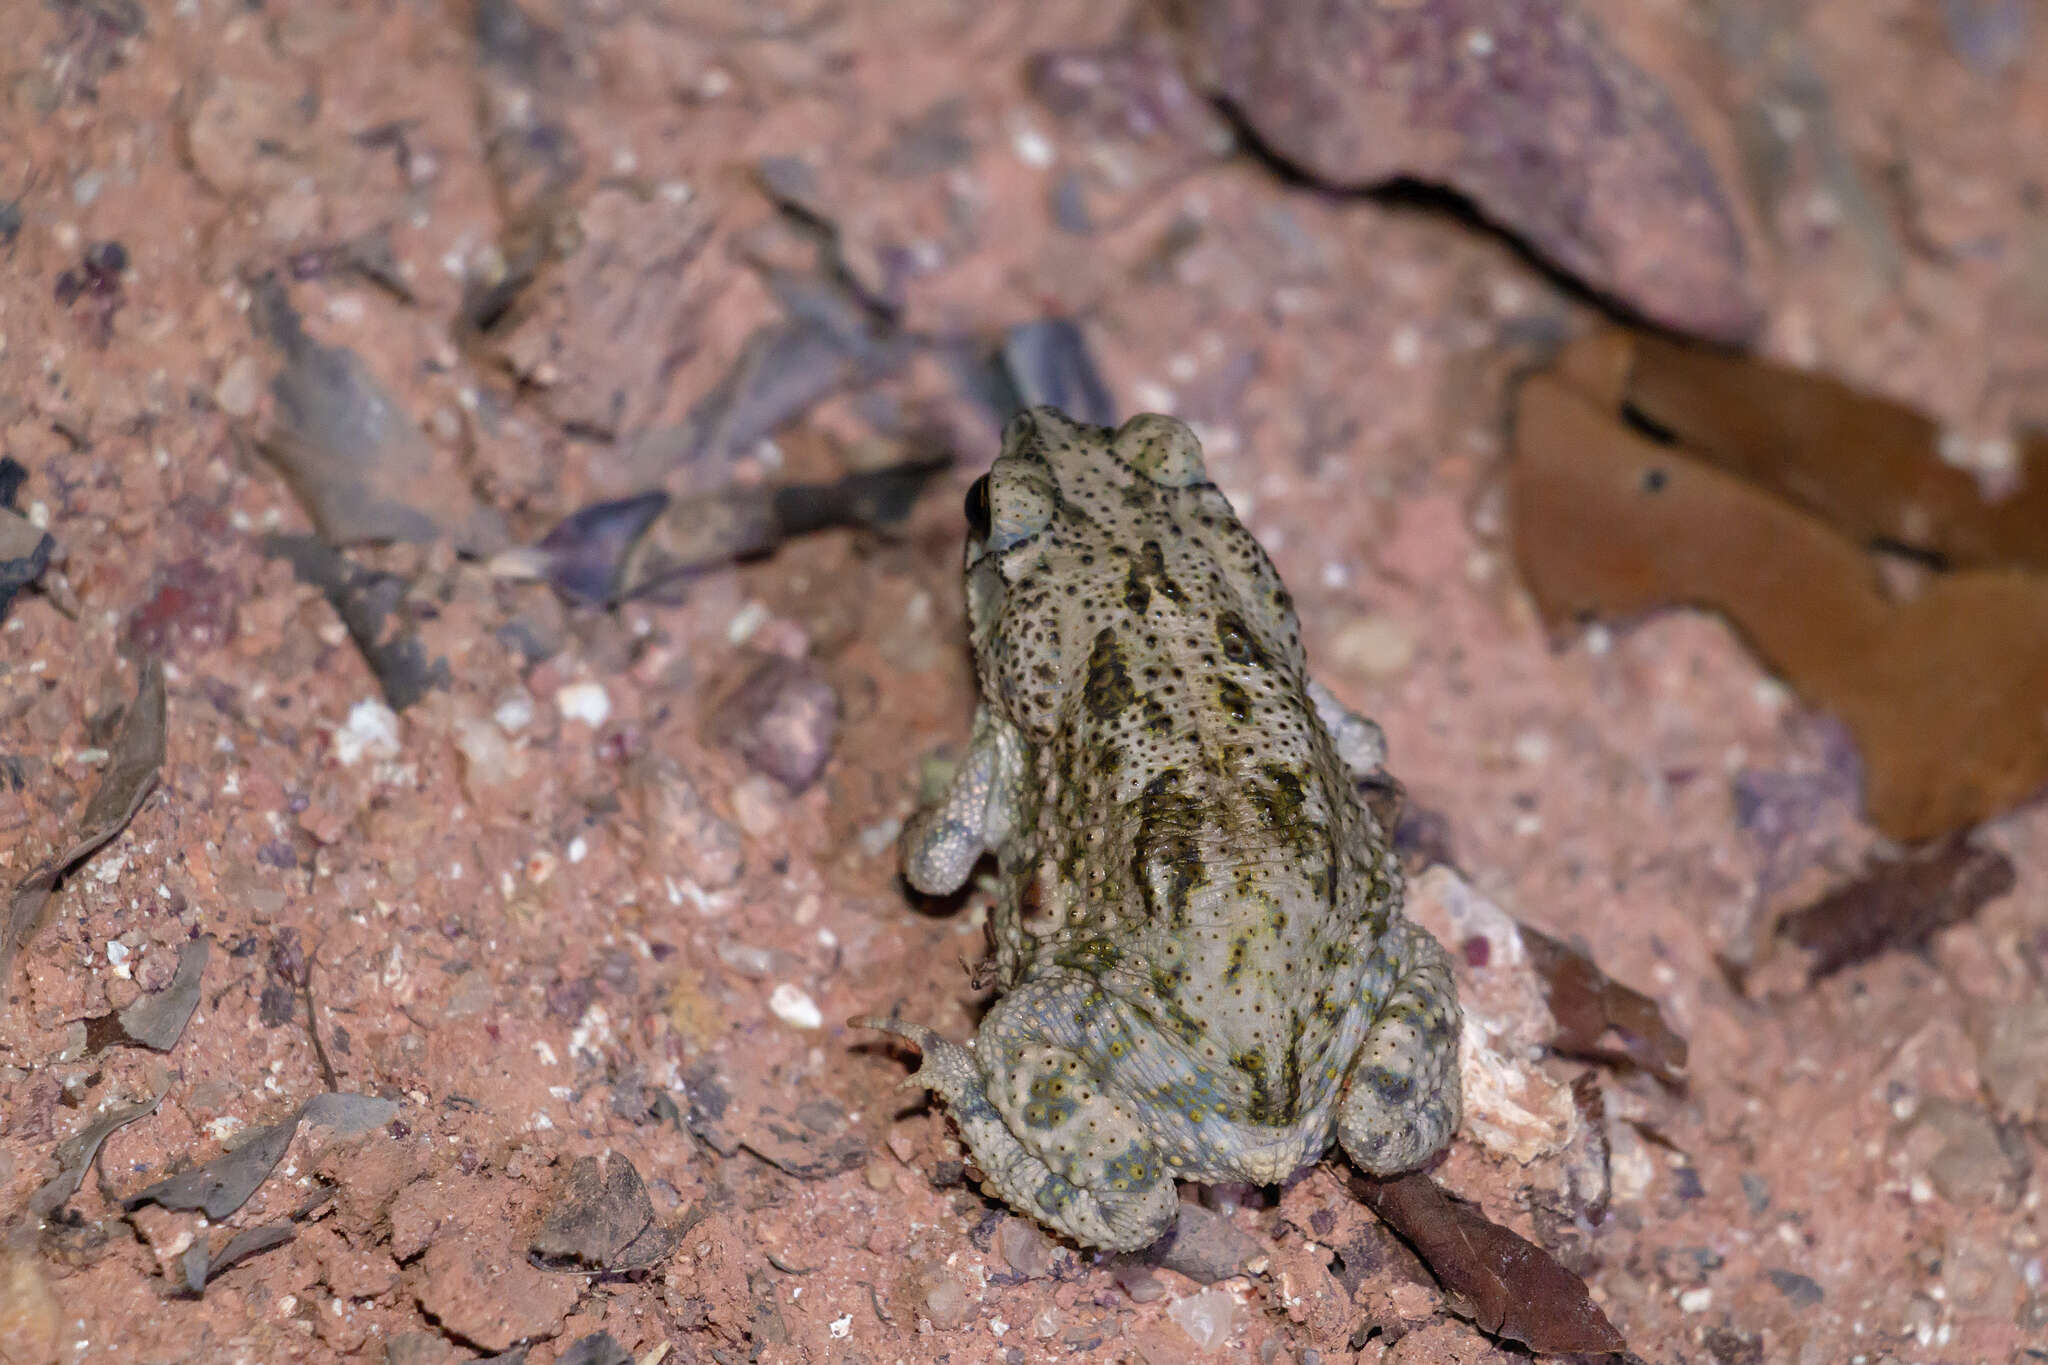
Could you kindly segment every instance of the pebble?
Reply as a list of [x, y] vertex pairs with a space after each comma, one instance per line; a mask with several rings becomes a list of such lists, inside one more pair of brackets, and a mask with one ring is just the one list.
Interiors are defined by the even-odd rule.
[[1157, 1301], [1167, 1294], [1166, 1286], [1146, 1267], [1139, 1265], [1127, 1265], [1118, 1269], [1114, 1274], [1114, 1279], [1134, 1303], [1144, 1304]]
[[1212, 1288], [1176, 1301], [1168, 1308], [1168, 1315], [1200, 1350], [1213, 1351], [1224, 1345], [1237, 1330], [1240, 1306], [1235, 1296], [1226, 1290]]
[[1249, 1260], [1266, 1249], [1262, 1241], [1241, 1230], [1228, 1215], [1194, 1204], [1182, 1203], [1172, 1237], [1157, 1254], [1157, 1263], [1198, 1283], [1209, 1284], [1238, 1275]]
[[2048, 998], [2039, 995], [1997, 1013], [1980, 1047], [1979, 1071], [1986, 1089], [2004, 1112], [2027, 1124], [2048, 1118]]
[[1054, 1261], [1054, 1247], [1041, 1230], [1028, 1219], [1007, 1216], [997, 1228], [995, 1237], [996, 1247], [1005, 1262], [1012, 1270], [1029, 1278], [1045, 1278], [1052, 1273]]
[[259, 366], [253, 357], [243, 354], [228, 365], [214, 393], [215, 404], [228, 416], [245, 419], [254, 413], [261, 393], [261, 376]]
[[775, 831], [781, 823], [781, 796], [779, 787], [769, 778], [757, 775], [743, 780], [731, 790], [731, 804], [735, 820], [744, 832], [756, 838], [762, 838]]
[[568, 684], [557, 691], [555, 699], [558, 709], [565, 720], [580, 721], [592, 729], [601, 728], [611, 714], [612, 704], [604, 685], [594, 680]]
[[709, 722], [713, 739], [738, 751], [753, 768], [777, 780], [792, 794], [803, 791], [818, 778], [830, 756], [840, 718], [840, 702], [831, 684], [809, 664], [776, 656], [763, 660], [733, 694], [718, 705]]
[[380, 701], [368, 699], [356, 703], [351, 709], [345, 725], [333, 733], [333, 750], [337, 761], [344, 767], [352, 767], [365, 756], [387, 759], [397, 757], [401, 750], [396, 713]]
[[719, 959], [743, 977], [762, 981], [773, 975], [783, 963], [781, 955], [770, 949], [726, 938], [718, 943], [716, 950]]
[[472, 800], [481, 802], [483, 793], [502, 786], [523, 774], [525, 765], [519, 760], [499, 729], [478, 719], [463, 716], [454, 723], [454, 742], [463, 763], [462, 781]]
[[740, 831], [714, 813], [678, 763], [664, 758], [641, 766], [638, 787], [643, 817], [649, 830], [643, 869], [651, 877], [664, 877], [679, 871], [707, 891], [719, 891], [734, 884], [742, 874], [746, 863]]
[[971, 1314], [972, 1306], [963, 1287], [950, 1278], [943, 1278], [929, 1286], [925, 1294], [925, 1315], [938, 1330], [950, 1330], [961, 1326]]
[[2011, 1208], [2025, 1182], [2025, 1171], [2008, 1150], [1990, 1116], [1975, 1105], [1942, 1098], [1924, 1100], [1906, 1130], [1909, 1157], [1925, 1155], [1925, 1175], [1935, 1191], [1950, 1202], [1963, 1205], [1982, 1204]]
[[805, 991], [790, 983], [781, 983], [775, 987], [769, 998], [769, 1009], [779, 1018], [796, 1027], [804, 1029], [820, 1029], [824, 1021], [820, 1009]]
[[891, 817], [861, 830], [855, 840], [862, 855], [871, 858], [881, 856], [895, 848], [903, 828], [902, 819]]
[[493, 713], [493, 721], [508, 734], [515, 734], [532, 723], [535, 715], [534, 699], [522, 688], [514, 688], [501, 697]]

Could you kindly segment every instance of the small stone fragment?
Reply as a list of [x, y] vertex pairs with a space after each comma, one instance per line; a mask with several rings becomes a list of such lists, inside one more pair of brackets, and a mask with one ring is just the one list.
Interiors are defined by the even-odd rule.
[[1997, 1013], [1980, 1045], [1978, 1069], [1984, 1086], [2003, 1112], [2024, 1123], [2038, 1123], [2048, 1118], [2048, 998], [2038, 995]]
[[458, 753], [463, 761], [462, 778], [465, 790], [473, 801], [481, 803], [488, 794], [524, 777], [527, 770], [525, 756], [511, 747], [499, 726], [471, 717], [460, 717], [453, 724], [453, 736]]
[[230, 362], [215, 390], [214, 397], [216, 404], [226, 415], [244, 420], [254, 413], [262, 391], [262, 375], [257, 361], [251, 356], [243, 355]]
[[1729, 341], [1745, 337], [1760, 319], [1759, 290], [1726, 188], [1664, 87], [1607, 41], [1578, 5], [1562, 0], [1359, 0], [1336, 6], [1304, 0], [1189, 0], [1171, 7], [1194, 81], [1227, 100], [1269, 149], [1321, 183], [1354, 190], [1408, 178], [1446, 186], [1471, 199], [1483, 214], [1586, 283], [1665, 325]]
[[1900, 1131], [1908, 1163], [1922, 1170], [1935, 1191], [1950, 1202], [1962, 1205], [1992, 1205], [2007, 1210], [2016, 1203], [2029, 1173], [2024, 1146], [2010, 1141], [1988, 1114], [1975, 1105], [1939, 1097], [1924, 1100]]
[[1414, 630], [1405, 623], [1389, 615], [1374, 613], [1361, 618], [1341, 628], [1333, 642], [1332, 655], [1338, 666], [1353, 668], [1372, 680], [1387, 680], [1405, 673], [1415, 660], [1418, 644]]
[[680, 764], [665, 756], [640, 761], [635, 768], [636, 788], [646, 839], [640, 874], [651, 881], [673, 876], [685, 876], [706, 891], [718, 891], [738, 881], [745, 867], [744, 841], [738, 829], [714, 813]]
[[964, 1288], [950, 1276], [941, 1276], [928, 1286], [923, 1294], [923, 1313], [937, 1330], [952, 1330], [964, 1324], [973, 1313], [973, 1305]]
[[0, 1260], [0, 1358], [29, 1362], [56, 1361], [61, 1320], [59, 1306], [35, 1257], [24, 1251], [13, 1251]]
[[783, 983], [776, 986], [770, 996], [769, 1007], [774, 1014], [785, 1022], [802, 1029], [817, 1029], [823, 1026], [823, 1016], [817, 1005], [806, 992], [791, 983]]
[[1140, 1264], [1128, 1264], [1116, 1269], [1114, 1279], [1134, 1303], [1142, 1304], [1156, 1302], [1167, 1294], [1167, 1286], [1145, 1266]]
[[712, 739], [735, 750], [759, 771], [775, 779], [792, 794], [803, 791], [818, 778], [830, 756], [840, 717], [839, 698], [831, 686], [809, 663], [775, 656], [762, 660], [735, 691], [713, 710], [708, 729]]
[[612, 704], [604, 685], [594, 680], [568, 684], [557, 691], [555, 701], [564, 720], [579, 721], [594, 730], [602, 727], [610, 717]]
[[657, 1219], [647, 1189], [630, 1159], [613, 1152], [605, 1163], [594, 1157], [579, 1158], [568, 1171], [549, 1211], [529, 1250], [546, 1269], [621, 1272], [648, 1266], [666, 1257], [675, 1244], [675, 1234]]
[[351, 707], [346, 723], [333, 733], [333, 751], [337, 762], [344, 767], [353, 767], [364, 758], [394, 759], [402, 752], [396, 713], [381, 701], [367, 698]]
[[1028, 1219], [1007, 1216], [996, 1230], [996, 1248], [1007, 1265], [1015, 1272], [1033, 1280], [1051, 1275], [1054, 1265], [1054, 1247], [1042, 1231]]
[[1239, 1306], [1236, 1297], [1226, 1290], [1212, 1288], [1178, 1300], [1168, 1307], [1168, 1314], [1199, 1350], [1212, 1351], [1224, 1345], [1238, 1328]]
[[1768, 1277], [1774, 1288], [1790, 1302], [1799, 1307], [1812, 1307], [1822, 1302], [1824, 1295], [1819, 1285], [1807, 1275], [1784, 1269], [1773, 1269], [1768, 1272]]
[[1247, 1262], [1269, 1249], [1264, 1242], [1239, 1228], [1231, 1217], [1200, 1205], [1182, 1202], [1174, 1230], [1149, 1254], [1160, 1265], [1199, 1283], [1210, 1284], [1242, 1273]]

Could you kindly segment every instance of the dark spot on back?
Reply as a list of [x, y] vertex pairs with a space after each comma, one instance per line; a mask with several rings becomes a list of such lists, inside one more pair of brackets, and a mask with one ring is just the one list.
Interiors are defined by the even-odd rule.
[[1115, 717], [1137, 699], [1121, 649], [1111, 630], [1105, 628], [1096, 635], [1089, 657], [1082, 697], [1087, 710], [1097, 719], [1106, 720]]
[[1271, 660], [1241, 616], [1233, 611], [1225, 611], [1218, 614], [1216, 621], [1217, 638], [1224, 659], [1235, 665], [1268, 669], [1273, 665]]

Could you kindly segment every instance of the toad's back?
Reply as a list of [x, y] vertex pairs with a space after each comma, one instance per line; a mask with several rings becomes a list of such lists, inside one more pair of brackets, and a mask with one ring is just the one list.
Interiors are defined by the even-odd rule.
[[[1267, 557], [1213, 484], [1162, 482], [1080, 433], [1008, 452], [1004, 461], [1041, 462], [1052, 489], [1052, 511], [1029, 556], [1019, 556], [994, 634], [992, 693], [1030, 739], [1039, 819], [1017, 848], [1016, 896], [997, 913], [1005, 977], [1075, 969], [1098, 973], [1106, 989], [1155, 1014], [1191, 1046], [1234, 1060], [1260, 1117], [1294, 1118], [1303, 1068], [1323, 1055], [1345, 992], [1356, 984], [1360, 945], [1377, 940], [1393, 898], [1392, 871], [1311, 700], [1293, 605]], [[993, 479], [1026, 477], [999, 465]]]
[[1174, 1217], [1173, 1177], [1276, 1182], [1322, 1154], [1334, 1129], [1356, 1161], [1375, 1173], [1405, 1169], [1439, 1147], [1456, 1124], [1456, 1005], [1441, 947], [1398, 917], [1400, 882], [1389, 844], [1351, 785], [1379, 767], [1378, 729], [1308, 681], [1293, 606], [1266, 556], [1207, 477], [1193, 433], [1172, 419], [1142, 416], [1111, 432], [1038, 408], [1011, 422], [1000, 459], [969, 493], [966, 594], [982, 698], [968, 752], [943, 798], [905, 829], [906, 877], [928, 893], [957, 890], [986, 850], [997, 854], [996, 969], [1003, 993], [982, 1022], [971, 1054], [920, 1024], [872, 1021], [916, 1041], [926, 1056], [918, 1079], [947, 1099], [994, 1192], [1089, 1245], [1131, 1248], [1150, 1242]]

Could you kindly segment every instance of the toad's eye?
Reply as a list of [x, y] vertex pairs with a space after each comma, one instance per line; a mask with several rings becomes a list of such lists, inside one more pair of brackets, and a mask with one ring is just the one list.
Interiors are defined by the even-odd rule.
[[988, 475], [984, 474], [972, 483], [966, 493], [964, 505], [964, 513], [971, 534], [978, 539], [987, 539], [991, 529], [991, 507]]

